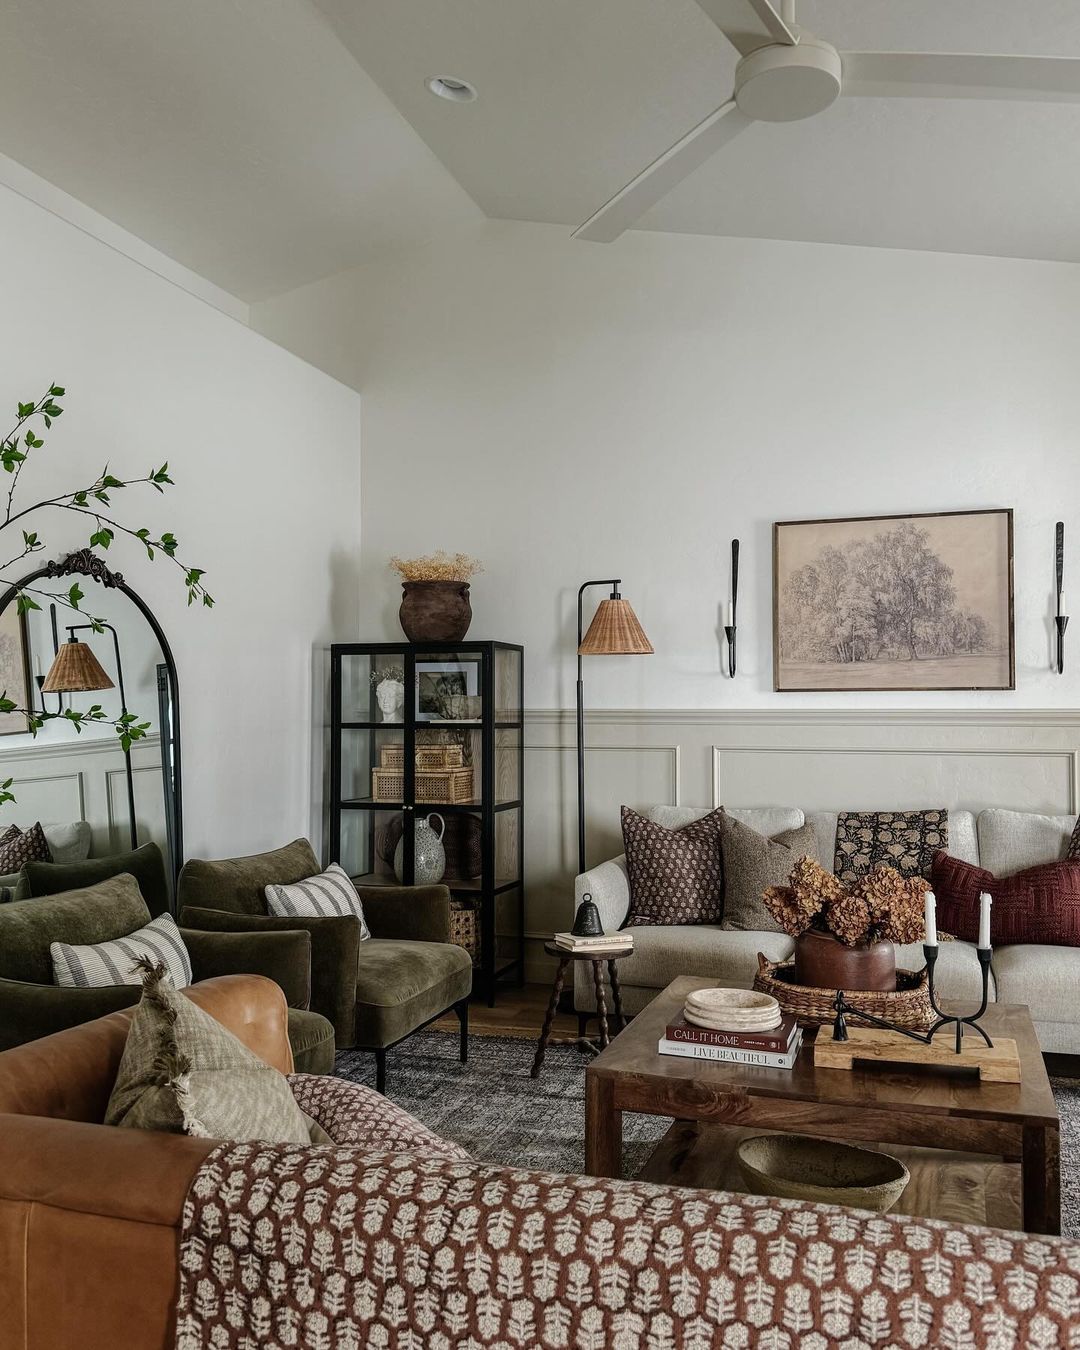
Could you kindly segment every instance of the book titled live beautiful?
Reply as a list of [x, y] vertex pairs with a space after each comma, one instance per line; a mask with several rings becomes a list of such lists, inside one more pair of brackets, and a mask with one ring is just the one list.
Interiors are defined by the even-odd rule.
[[683, 1019], [679, 1019], [666, 1027], [666, 1037], [670, 1042], [698, 1045], [760, 1051], [777, 1054], [788, 1052], [797, 1027], [797, 1018], [790, 1014], [783, 1014], [779, 1026], [772, 1030], [763, 1032], [743, 1032], [714, 1030], [690, 1024]]

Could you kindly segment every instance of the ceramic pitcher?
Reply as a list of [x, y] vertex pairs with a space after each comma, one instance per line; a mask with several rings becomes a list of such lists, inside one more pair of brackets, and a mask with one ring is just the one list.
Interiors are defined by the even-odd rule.
[[[414, 825], [414, 884], [419, 885], [438, 883], [444, 875], [446, 862], [442, 838], [445, 827], [443, 819], [438, 813], [431, 813], [427, 818], [416, 818]], [[397, 845], [394, 855], [394, 871], [399, 884], [403, 878], [403, 855], [404, 835]], [[438, 834], [432, 823], [438, 821]]]

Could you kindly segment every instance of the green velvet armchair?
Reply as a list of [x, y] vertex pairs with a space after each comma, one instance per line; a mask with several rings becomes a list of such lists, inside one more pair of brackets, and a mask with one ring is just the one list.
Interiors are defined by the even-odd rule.
[[453, 1008], [460, 1020], [460, 1060], [467, 1059], [468, 1003], [472, 985], [472, 963], [467, 951], [449, 942], [450, 920], [449, 893], [445, 886], [357, 886], [371, 937], [361, 942], [360, 922], [354, 915], [305, 918], [269, 916], [263, 891], [268, 884], [292, 885], [322, 870], [308, 840], [298, 840], [276, 851], [240, 859], [186, 862], [178, 882], [177, 902], [183, 927], [223, 933], [261, 934], [302, 927], [311, 941], [311, 1006], [333, 1022], [338, 1050], [355, 1047], [375, 1054], [378, 1091], [385, 1091], [387, 1050]]
[[[24, 898], [0, 906], [0, 1051], [136, 1004], [142, 991], [140, 985], [70, 988], [54, 984], [49, 946], [54, 941], [85, 945], [123, 937], [150, 922], [152, 908], [160, 913], [167, 893], [164, 864], [157, 846], [150, 844], [131, 854], [79, 864], [35, 864], [22, 870], [18, 890]], [[311, 939], [308, 933], [294, 925], [263, 933], [231, 933], [181, 929], [196, 981], [223, 974], [248, 973], [266, 976], [281, 986], [289, 1006], [289, 1035], [298, 1072], [325, 1073], [333, 1067], [334, 1048], [333, 1026], [310, 1008]], [[87, 883], [78, 886], [79, 868], [86, 868]], [[130, 871], [122, 870], [125, 858], [136, 863]], [[155, 854], [161, 876], [155, 874]]]

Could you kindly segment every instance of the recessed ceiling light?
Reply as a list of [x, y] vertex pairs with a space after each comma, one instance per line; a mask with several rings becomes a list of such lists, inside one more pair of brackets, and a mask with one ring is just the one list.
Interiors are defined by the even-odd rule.
[[475, 100], [477, 96], [477, 90], [467, 82], [451, 77], [431, 77], [426, 82], [426, 88], [433, 94], [446, 100], [458, 102], [467, 102]]

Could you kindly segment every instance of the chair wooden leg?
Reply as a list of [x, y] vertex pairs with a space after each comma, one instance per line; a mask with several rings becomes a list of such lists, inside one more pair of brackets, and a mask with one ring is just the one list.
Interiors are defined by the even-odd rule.
[[469, 998], [464, 998], [454, 1006], [460, 1023], [460, 1044], [459, 1055], [461, 1063], [467, 1063], [468, 1057]]
[[531, 1072], [531, 1078], [538, 1078], [542, 1068], [552, 1025], [561, 993], [565, 974], [571, 958], [567, 957], [560, 960]]
[[593, 960], [592, 964], [600, 1030], [599, 1044], [602, 1050], [609, 1045], [610, 1039], [607, 1015], [606, 999], [603, 978], [603, 960]]
[[375, 1051], [376, 1067], [376, 1091], [385, 1096], [386, 1086], [386, 1057], [387, 1053], [385, 1049], [379, 1049]]
[[590, 1014], [586, 1012], [580, 1012], [577, 1014], [578, 1028], [578, 1036], [581, 1041], [586, 1038]]

